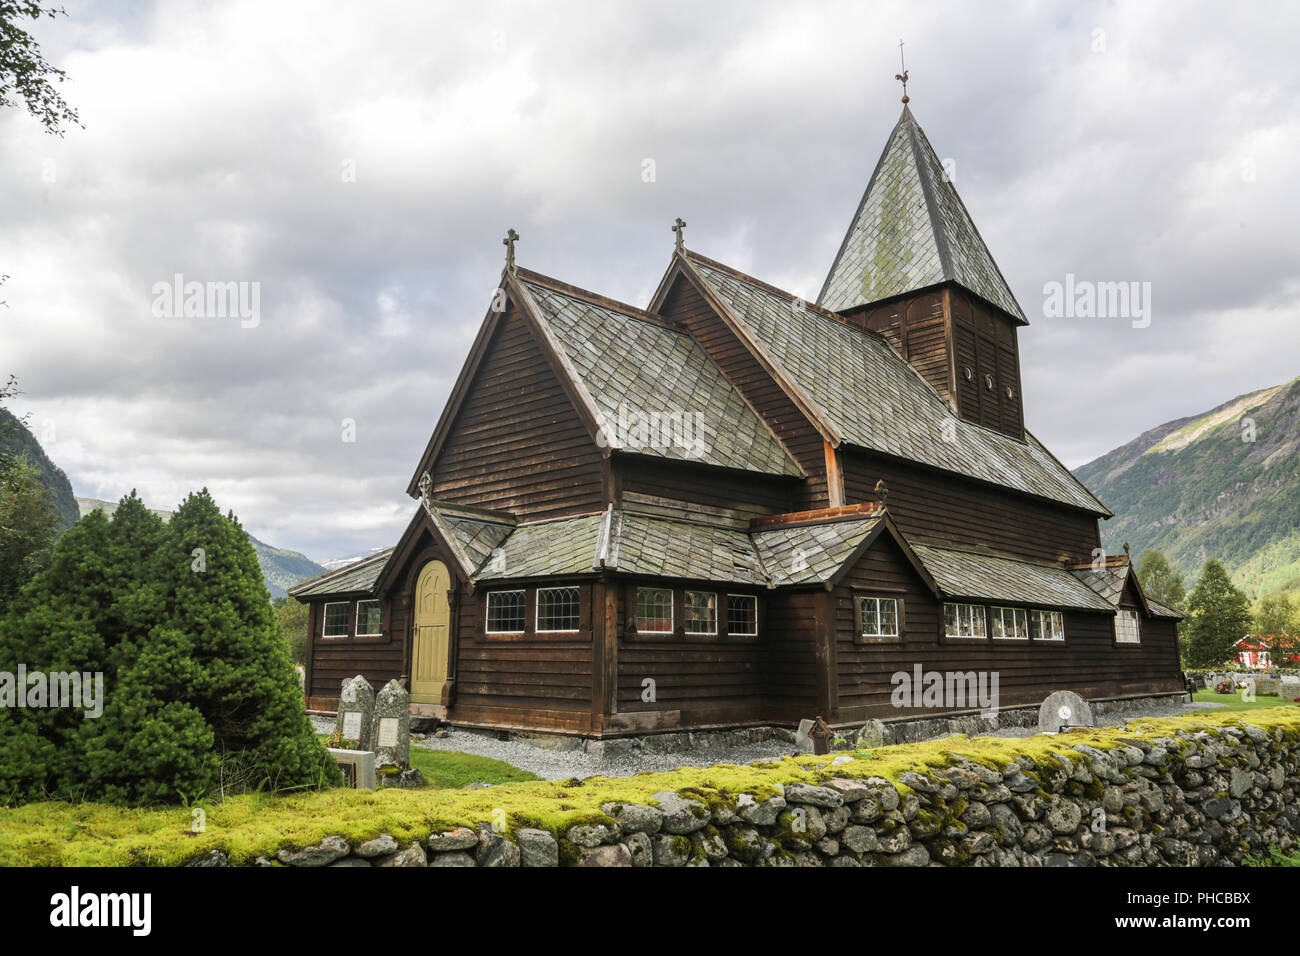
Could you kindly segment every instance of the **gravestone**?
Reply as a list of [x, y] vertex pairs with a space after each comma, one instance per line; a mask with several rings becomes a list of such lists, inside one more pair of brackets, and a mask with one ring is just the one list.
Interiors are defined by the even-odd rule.
[[375, 694], [369, 682], [360, 674], [342, 683], [334, 730], [350, 749], [365, 751], [373, 750], [372, 721], [375, 706]]
[[1057, 733], [1063, 726], [1074, 727], [1091, 727], [1095, 725], [1089, 704], [1079, 695], [1069, 691], [1055, 691], [1046, 698], [1040, 707], [1038, 721], [1038, 729], [1040, 733]]
[[375, 698], [373, 718], [371, 725], [371, 748], [376, 754], [376, 767], [378, 771], [406, 770], [409, 766], [409, 736], [410, 732], [409, 695], [398, 679], [388, 681]]
[[796, 748], [802, 751], [812, 752], [814, 745], [811, 734], [816, 722], [811, 719], [804, 719], [799, 722], [794, 741]]
[[356, 789], [376, 790], [375, 753], [367, 751], [331, 748], [327, 748], [338, 764], [344, 779], [344, 786]]

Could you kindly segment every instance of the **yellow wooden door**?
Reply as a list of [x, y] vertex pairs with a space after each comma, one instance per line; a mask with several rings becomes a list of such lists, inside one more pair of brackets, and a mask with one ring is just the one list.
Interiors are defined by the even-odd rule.
[[450, 579], [447, 567], [441, 561], [428, 562], [421, 570], [416, 585], [413, 630], [411, 702], [438, 704], [448, 675], [449, 649], [449, 613], [448, 592]]

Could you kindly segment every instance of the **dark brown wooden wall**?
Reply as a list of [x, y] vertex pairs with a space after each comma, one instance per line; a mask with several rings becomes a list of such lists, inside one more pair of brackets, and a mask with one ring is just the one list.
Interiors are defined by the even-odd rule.
[[933, 290], [918, 295], [896, 299], [884, 304], [869, 306], [845, 313], [845, 321], [853, 326], [881, 334], [903, 358], [910, 362], [932, 387], [946, 400], [954, 404], [948, 341], [948, 330], [944, 290]]
[[[593, 661], [593, 639], [538, 639], [526, 640], [487, 638], [483, 620], [485, 592], [492, 589], [484, 586], [471, 595], [463, 592], [459, 604], [456, 699], [449, 713], [449, 719], [459, 724], [586, 733], [592, 731]], [[590, 582], [581, 584], [581, 599], [590, 606], [594, 586]]]
[[[1003, 432], [1017, 438], [1023, 437], [1023, 418], [1017, 332], [1017, 326], [1007, 316], [955, 287], [948, 292], [956, 357], [956, 387], [959, 409], [963, 418]], [[992, 377], [993, 388], [987, 387], [986, 376]], [[963, 372], [969, 367], [973, 374], [969, 379]]]
[[679, 277], [664, 301], [661, 314], [685, 327], [714, 363], [772, 431], [809, 477], [795, 491], [792, 507], [800, 509], [827, 507], [825, 444], [820, 434], [739, 339], [735, 336], [687, 279]]
[[[932, 599], [893, 541], [882, 538], [869, 550], [833, 592], [837, 660], [838, 720], [854, 720], [906, 716], [913, 710], [893, 708], [889, 697], [894, 688], [891, 677], [897, 671], [909, 672], [919, 662], [925, 671], [998, 671], [1000, 705], [1036, 704], [1055, 689], [1071, 690], [1089, 699], [1178, 691], [1181, 685], [1172, 626], [1145, 618], [1140, 646], [1115, 646], [1112, 615], [1068, 611], [1065, 616], [1067, 639], [1063, 645], [1029, 641], [944, 641], [941, 636], [941, 603]], [[902, 643], [855, 643], [854, 596], [866, 593], [903, 597], [905, 624]], [[917, 714], [935, 714], [925, 708]]]
[[434, 498], [508, 511], [522, 518], [540, 518], [600, 510], [603, 498], [601, 453], [556, 377], [532, 331], [512, 304], [504, 315], [432, 471]]
[[847, 450], [842, 452], [846, 504], [878, 501], [874, 489], [877, 481], [883, 477], [888, 489], [887, 508], [903, 535], [910, 540], [950, 547], [984, 549], [1038, 561], [1055, 562], [1065, 555], [1074, 560], [1091, 560], [1093, 549], [1100, 546], [1097, 519], [1086, 512], [972, 482], [953, 475], [935, 472], [870, 453]]
[[321, 638], [324, 604], [334, 600], [313, 601], [309, 606], [309, 634], [306, 696], [312, 709], [336, 709], [342, 682], [360, 674], [364, 676], [377, 691], [390, 680], [401, 677], [404, 651], [401, 635], [406, 633], [408, 609], [403, 606], [384, 604], [385, 624], [383, 638]]
[[792, 497], [796, 495], [796, 482], [752, 474], [736, 473], [700, 465], [685, 465], [675, 462], [660, 462], [638, 456], [614, 455], [613, 461], [618, 499], [626, 492], [677, 503], [688, 511], [692, 505], [715, 512], [727, 511], [747, 516], [780, 513], [790, 510]]

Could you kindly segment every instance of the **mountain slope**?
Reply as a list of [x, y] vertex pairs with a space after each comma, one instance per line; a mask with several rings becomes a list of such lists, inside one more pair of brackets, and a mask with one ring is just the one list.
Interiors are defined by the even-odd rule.
[[50, 494], [58, 519], [56, 530], [59, 535], [68, 529], [80, 516], [71, 485], [65, 473], [50, 460], [37, 439], [24, 424], [6, 409], [0, 408], [0, 457], [16, 457], [26, 452], [42, 476], [42, 482]]
[[1128, 540], [1136, 557], [1148, 548], [1159, 548], [1183, 575], [1190, 591], [1206, 559], [1218, 558], [1252, 599], [1274, 591], [1300, 592], [1300, 378], [1294, 381], [1237, 397], [1201, 415], [1168, 422], [1076, 470], [1075, 474], [1117, 514], [1102, 525], [1104, 547], [1112, 552]]
[[[288, 588], [301, 581], [325, 573], [325, 569], [298, 552], [277, 548], [261, 541], [250, 534], [249, 538], [255, 549], [267, 588], [272, 599], [286, 596]], [[117, 509], [119, 503], [96, 499], [79, 497], [75, 499], [81, 517], [93, 510], [102, 510], [111, 516]], [[150, 509], [164, 520], [169, 520], [173, 512], [157, 509]]]

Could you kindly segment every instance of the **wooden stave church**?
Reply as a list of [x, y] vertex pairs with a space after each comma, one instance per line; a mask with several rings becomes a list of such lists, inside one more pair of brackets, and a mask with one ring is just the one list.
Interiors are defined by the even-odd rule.
[[969, 712], [894, 706], [892, 674], [911, 671], [998, 672], [1001, 707], [1036, 705], [1050, 692], [1065, 688], [1096, 702], [1181, 692], [1176, 613], [1145, 597], [1126, 555], [1102, 557], [1098, 522], [1112, 514], [1023, 428], [1017, 332], [1027, 321], [924, 134], [905, 104], [815, 305], [685, 248], [681, 238], [650, 305], [643, 310], [515, 266], [511, 250], [496, 296], [406, 491], [420, 503], [395, 547], [290, 589], [310, 609], [306, 696], [311, 710], [332, 711], [342, 681], [360, 672], [377, 686], [395, 677], [408, 683], [414, 713], [442, 717], [458, 726], [601, 737], [795, 722], [818, 714], [835, 723]]

